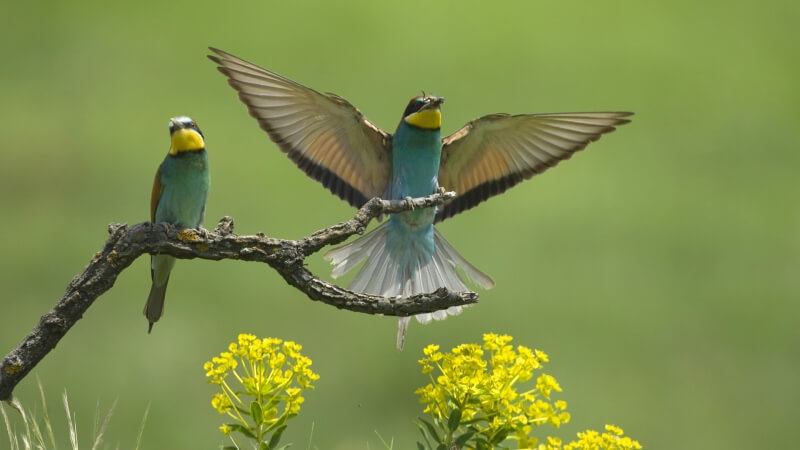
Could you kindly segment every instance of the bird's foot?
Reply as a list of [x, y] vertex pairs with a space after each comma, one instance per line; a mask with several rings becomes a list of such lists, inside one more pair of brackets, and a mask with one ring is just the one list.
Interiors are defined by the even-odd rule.
[[408, 196], [403, 199], [403, 200], [408, 206], [410, 210], [414, 210], [415, 209], [413, 201], [413, 198], [409, 196]]
[[439, 186], [437, 190], [437, 193], [441, 195], [442, 195], [448, 192], [447, 191], [443, 186]]
[[195, 231], [204, 239], [206, 240], [210, 238], [211, 234], [211, 232], [202, 227], [198, 227]]
[[168, 234], [172, 231], [173, 227], [171, 224], [164, 222], [151, 222], [151, 227], [155, 228], [155, 227], [159, 226], [163, 226], [166, 233]]

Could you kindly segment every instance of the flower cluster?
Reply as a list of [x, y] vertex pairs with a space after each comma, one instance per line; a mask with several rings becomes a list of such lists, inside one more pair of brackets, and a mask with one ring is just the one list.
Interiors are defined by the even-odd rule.
[[[578, 439], [565, 443], [559, 438], [541, 433], [541, 428], [547, 426], [557, 428], [571, 420], [566, 401], [554, 398], [563, 391], [556, 378], [541, 370], [550, 359], [544, 352], [524, 346], [511, 346], [512, 336], [485, 333], [482, 344], [463, 344], [443, 353], [438, 345], [429, 345], [423, 351], [424, 357], [418, 361], [430, 383], [416, 390], [428, 418], [420, 418], [419, 427], [425, 443], [417, 442], [417, 449], [491, 450], [507, 448], [516, 441], [516, 448], [532, 450], [640, 450], [641, 443], [625, 435], [621, 428], [606, 424], [604, 432], [588, 430], [576, 434]], [[228, 349], [205, 363], [203, 368], [209, 381], [220, 389], [212, 396], [211, 405], [215, 410], [233, 420], [220, 426], [219, 430], [233, 441], [234, 446], [225, 448], [241, 448], [233, 436], [237, 433], [252, 441], [254, 450], [276, 450], [288, 420], [298, 414], [304, 401], [303, 390], [312, 389], [319, 376], [311, 369], [312, 361], [301, 353], [302, 347], [297, 343], [274, 338], [259, 338], [249, 334], [240, 334]]]
[[274, 338], [259, 338], [250, 334], [240, 334], [235, 342], [231, 343], [226, 351], [206, 362], [203, 367], [209, 382], [219, 387], [219, 391], [212, 396], [211, 405], [218, 412], [235, 420], [220, 427], [222, 433], [229, 436], [234, 430], [255, 441], [258, 448], [275, 448], [288, 420], [298, 414], [304, 401], [303, 390], [312, 388], [319, 375], [311, 370], [312, 360], [301, 354], [302, 347], [297, 343]]
[[553, 393], [562, 392], [556, 379], [550, 375], [536, 372], [549, 360], [544, 352], [521, 346], [511, 346], [512, 336], [485, 333], [482, 344], [462, 344], [443, 354], [437, 345], [430, 345], [423, 350], [424, 356], [419, 362], [423, 372], [429, 376], [430, 383], [416, 391], [424, 407], [424, 412], [432, 417], [434, 423], [423, 421], [423, 435], [445, 445], [480, 449], [493, 447], [509, 438], [525, 442], [533, 428], [548, 424], [557, 427], [570, 420], [566, 402], [552, 399]]
[[462, 344], [445, 353], [436, 345], [429, 345], [423, 351], [424, 356], [419, 362], [423, 373], [429, 377], [430, 382], [416, 391], [429, 419], [420, 418], [420, 430], [426, 444], [418, 443], [418, 448], [449, 448], [482, 450], [506, 447], [508, 441], [516, 441], [519, 449], [554, 450], [631, 450], [642, 448], [639, 443], [626, 436], [620, 428], [607, 425], [605, 434], [590, 430], [578, 434], [578, 440], [563, 444], [559, 438], [548, 437], [542, 442], [532, 434], [536, 428], [548, 425], [557, 428], [570, 420], [566, 401], [552, 398], [563, 390], [556, 378], [540, 371], [549, 360], [547, 353], [523, 346], [511, 346], [512, 336], [485, 333], [482, 344]]
[[619, 427], [612, 425], [605, 425], [605, 432], [601, 433], [593, 430], [589, 430], [577, 433], [578, 439], [564, 445], [560, 439], [552, 437], [548, 437], [546, 442], [536, 447], [530, 447], [539, 450], [597, 450], [601, 449], [610, 450], [638, 450], [643, 448], [639, 442], [624, 435], [624, 431]]

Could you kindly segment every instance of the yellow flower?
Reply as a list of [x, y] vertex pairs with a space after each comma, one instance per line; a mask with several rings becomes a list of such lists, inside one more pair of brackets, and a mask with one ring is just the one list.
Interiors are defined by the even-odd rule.
[[221, 431], [224, 435], [228, 435], [231, 433], [232, 429], [229, 425], [225, 424], [224, 424], [219, 427], [220, 433]]
[[561, 392], [562, 388], [554, 377], [550, 375], [546, 374], [541, 374], [537, 379], [536, 384], [536, 388], [544, 397], [549, 399], [552, 391]]
[[[462, 448], [473, 449], [478, 445], [473, 442], [481, 441], [480, 448], [486, 448], [487, 441], [490, 449], [507, 439], [516, 440], [519, 449], [552, 450], [636, 450], [641, 448], [640, 443], [625, 436], [620, 428], [608, 424], [604, 433], [588, 430], [578, 434], [578, 440], [564, 444], [560, 438], [551, 436], [542, 441], [532, 434], [540, 427], [549, 426], [557, 428], [571, 420], [566, 401], [551, 398], [563, 390], [554, 376], [539, 371], [550, 359], [545, 352], [520, 345], [513, 347], [512, 336], [488, 333], [483, 336], [483, 345], [465, 344], [456, 346], [448, 352], [441, 352], [439, 346], [432, 344], [425, 347], [419, 365], [430, 382], [414, 391], [424, 406], [423, 412], [431, 417], [443, 444], [452, 446], [454, 438], [468, 431], [473, 432], [475, 441], [469, 440]], [[454, 412], [460, 412], [461, 422], [452, 429], [449, 423]]]
[[[436, 344], [424, 347], [423, 358], [418, 360], [423, 372], [431, 377], [432, 382], [416, 390], [426, 414], [431, 414], [439, 424], [444, 424], [456, 409], [461, 411], [462, 420], [469, 420], [473, 429], [490, 441], [496, 437], [511, 436], [527, 446], [533, 441], [528, 437], [531, 429], [548, 423], [557, 426], [569, 420], [565, 402], [561, 401], [556, 407], [548, 401], [552, 391], [560, 392], [560, 387], [554, 377], [540, 375], [535, 386], [525, 388], [520, 385], [531, 379], [534, 373], [548, 357], [543, 352], [523, 346], [512, 347], [512, 336], [488, 333], [483, 336], [483, 344], [462, 344], [443, 354]], [[442, 429], [445, 434], [450, 430]]]
[[230, 410], [233, 406], [228, 396], [223, 393], [217, 393], [212, 397], [211, 404], [214, 409], [217, 410], [220, 414], [224, 414]]
[[298, 414], [305, 399], [302, 395], [303, 390], [312, 388], [320, 376], [311, 369], [312, 360], [301, 353], [303, 347], [295, 342], [272, 338], [259, 338], [252, 334], [243, 333], [237, 336], [236, 341], [229, 344], [226, 351], [204, 363], [203, 368], [210, 383], [217, 385], [219, 390], [212, 396], [211, 403], [213, 408], [222, 414], [226, 414], [237, 421], [236, 428], [228, 424], [220, 426], [220, 431], [227, 435], [237, 429], [248, 438], [256, 440], [259, 445], [269, 443], [270, 435], [283, 427], [271, 425], [282, 425], [290, 418]]
[[428, 357], [434, 361], [438, 361], [442, 356], [439, 351], [440, 345], [430, 344], [423, 349], [423, 354]]
[[207, 377], [210, 378], [210, 382], [216, 384], [221, 384], [230, 371], [235, 370], [239, 363], [234, 359], [234, 355], [230, 352], [223, 352], [213, 358], [209, 361], [205, 362], [203, 366]]
[[606, 425], [605, 428], [608, 432], [603, 433], [593, 430], [588, 430], [577, 433], [578, 440], [571, 442], [564, 446], [564, 450], [638, 450], [642, 448], [639, 442], [624, 435], [624, 431], [620, 428], [612, 425]]
[[488, 333], [483, 335], [484, 347], [488, 350], [496, 351], [500, 350], [513, 340], [512, 336], [506, 335], [499, 335], [492, 333]]
[[286, 355], [282, 353], [279, 353], [275, 355], [269, 360], [269, 365], [271, 369], [278, 369], [282, 368], [282, 367], [286, 361]]
[[296, 359], [300, 356], [300, 351], [302, 350], [302, 346], [292, 341], [285, 341], [283, 344], [283, 349], [286, 354], [291, 358]]
[[297, 388], [288, 388], [287, 390], [286, 388], [286, 393], [289, 397], [290, 398], [295, 398], [299, 396], [301, 392], [301, 389]]
[[562, 443], [561, 439], [556, 437], [548, 436], [547, 438], [547, 442], [548, 446], [558, 447], [560, 448], [562, 444]]
[[240, 346], [247, 348], [250, 344], [250, 343], [254, 342], [257, 338], [256, 336], [252, 334], [243, 333], [238, 335], [237, 340]]

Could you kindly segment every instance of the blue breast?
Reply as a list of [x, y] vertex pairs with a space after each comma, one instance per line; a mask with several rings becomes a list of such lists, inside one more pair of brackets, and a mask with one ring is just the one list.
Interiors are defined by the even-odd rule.
[[393, 199], [401, 199], [407, 197], [417, 197], [431, 195], [438, 187], [437, 178], [441, 156], [441, 130], [425, 130], [413, 127], [402, 121], [392, 140], [392, 175], [389, 196]]
[[[438, 176], [441, 154], [441, 134], [439, 130], [425, 130], [413, 127], [402, 121], [392, 139], [392, 153], [393, 157], [392, 172], [388, 195], [389, 199], [402, 199], [408, 197], [418, 197], [430, 195], [438, 188]], [[387, 235], [387, 247], [396, 258], [404, 259], [413, 255], [424, 256], [432, 255], [434, 248], [434, 239], [433, 226], [435, 215], [435, 208], [424, 208], [391, 215], [389, 220], [390, 231]]]
[[167, 157], [161, 167], [160, 173], [162, 190], [155, 216], [157, 222], [165, 222], [187, 227], [197, 227], [202, 223], [209, 183], [207, 151], [182, 154], [178, 157]]

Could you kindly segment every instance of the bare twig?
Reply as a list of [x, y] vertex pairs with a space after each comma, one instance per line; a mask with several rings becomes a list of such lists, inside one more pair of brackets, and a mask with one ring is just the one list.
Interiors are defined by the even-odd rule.
[[47, 355], [97, 298], [112, 287], [118, 275], [142, 254], [166, 254], [185, 259], [200, 258], [210, 260], [231, 259], [267, 263], [290, 284], [312, 299], [341, 309], [370, 314], [405, 316], [435, 311], [454, 306], [476, 303], [478, 296], [472, 292], [455, 293], [443, 288], [434, 292], [405, 298], [389, 298], [355, 293], [319, 279], [304, 267], [305, 258], [326, 246], [338, 244], [353, 235], [363, 233], [370, 221], [378, 216], [418, 208], [437, 206], [454, 197], [455, 193], [438, 193], [428, 197], [397, 201], [388, 201], [375, 198], [366, 203], [351, 220], [328, 227], [300, 240], [286, 240], [267, 237], [260, 234], [239, 236], [233, 233], [233, 220], [225, 216], [213, 231], [188, 229], [180, 230], [166, 224], [141, 223], [131, 226], [120, 224], [109, 225], [109, 237], [103, 249], [95, 255], [86, 268], [70, 282], [65, 293], [51, 311], [43, 315], [33, 330], [0, 362], [0, 400], [10, 400], [15, 386]]

